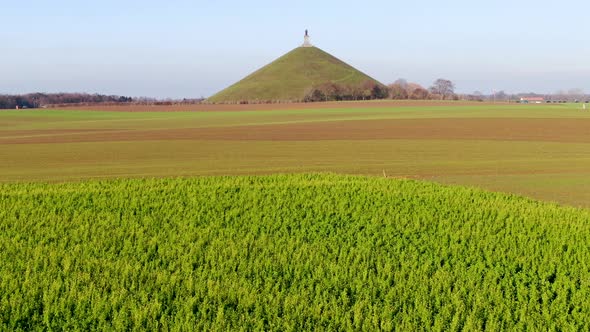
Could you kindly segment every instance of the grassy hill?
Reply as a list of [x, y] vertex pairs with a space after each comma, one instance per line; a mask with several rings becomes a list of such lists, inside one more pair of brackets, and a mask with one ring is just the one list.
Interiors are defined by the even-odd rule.
[[415, 181], [332, 175], [279, 175], [258, 177], [220, 177], [185, 179], [154, 179], [52, 184], [0, 184], [0, 330], [346, 330], [586, 330], [590, 329], [589, 212], [509, 195]]
[[213, 102], [265, 101], [299, 101], [303, 99], [307, 91], [317, 85], [329, 82], [352, 86], [361, 84], [366, 81], [377, 81], [317, 47], [298, 47], [271, 63], [248, 76], [242, 80], [209, 98], [208, 101]]

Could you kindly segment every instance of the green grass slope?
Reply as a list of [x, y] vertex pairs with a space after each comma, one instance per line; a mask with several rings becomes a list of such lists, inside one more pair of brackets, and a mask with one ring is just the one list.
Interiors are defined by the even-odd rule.
[[414, 181], [331, 175], [279, 175], [260, 177], [221, 177], [186, 179], [128, 180], [58, 184], [0, 184], [0, 330], [266, 330], [289, 331], [314, 330], [586, 330], [590, 329], [589, 212], [525, 199], [520, 197]]
[[351, 86], [361, 84], [366, 81], [376, 81], [372, 78], [324, 51], [315, 47], [298, 47], [271, 63], [248, 76], [242, 80], [209, 98], [208, 101], [213, 102], [265, 101], [301, 101], [304, 97], [306, 92], [312, 87], [323, 83], [332, 82]]

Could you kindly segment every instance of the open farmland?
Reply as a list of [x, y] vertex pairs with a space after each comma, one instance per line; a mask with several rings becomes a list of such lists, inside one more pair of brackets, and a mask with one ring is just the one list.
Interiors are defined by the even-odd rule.
[[416, 181], [336, 175], [276, 175], [260, 177], [205, 177], [190, 179], [137, 179], [54, 184], [2, 184], [0, 188], [0, 330], [273, 330], [281, 331], [322, 330], [588, 330], [590, 326], [590, 285], [588, 259], [590, 237], [589, 212], [502, 194]]
[[590, 112], [581, 111], [579, 104], [559, 105], [524, 105], [439, 102], [351, 102], [345, 103], [266, 105], [209, 105], [157, 107], [85, 107], [102, 111], [58, 110], [0, 111], [0, 182], [38, 181], [66, 181], [99, 178], [330, 172], [367, 175], [418, 178], [514, 193], [577, 206], [590, 206]]

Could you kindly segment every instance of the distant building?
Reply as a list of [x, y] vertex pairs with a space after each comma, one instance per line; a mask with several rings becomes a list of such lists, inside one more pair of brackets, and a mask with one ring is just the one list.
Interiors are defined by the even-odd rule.
[[520, 100], [521, 103], [531, 103], [540, 104], [544, 102], [544, 98], [542, 97], [521, 97]]

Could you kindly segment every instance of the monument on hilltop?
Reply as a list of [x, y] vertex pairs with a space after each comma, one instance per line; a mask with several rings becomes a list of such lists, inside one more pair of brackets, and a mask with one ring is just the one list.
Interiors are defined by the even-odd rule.
[[342, 99], [361, 99], [366, 98], [360, 94], [368, 91], [369, 87], [379, 87], [386, 88], [383, 84], [332, 55], [311, 44], [309, 32], [305, 29], [304, 43], [270, 63], [260, 68], [239, 81], [208, 98], [207, 101], [213, 103], [260, 103], [283, 102], [302, 102], [319, 87], [333, 89], [347, 94]]
[[302, 46], [303, 47], [310, 47], [314, 46], [310, 43], [310, 36], [308, 35], [308, 31], [306, 28], [304, 38], [304, 42]]

